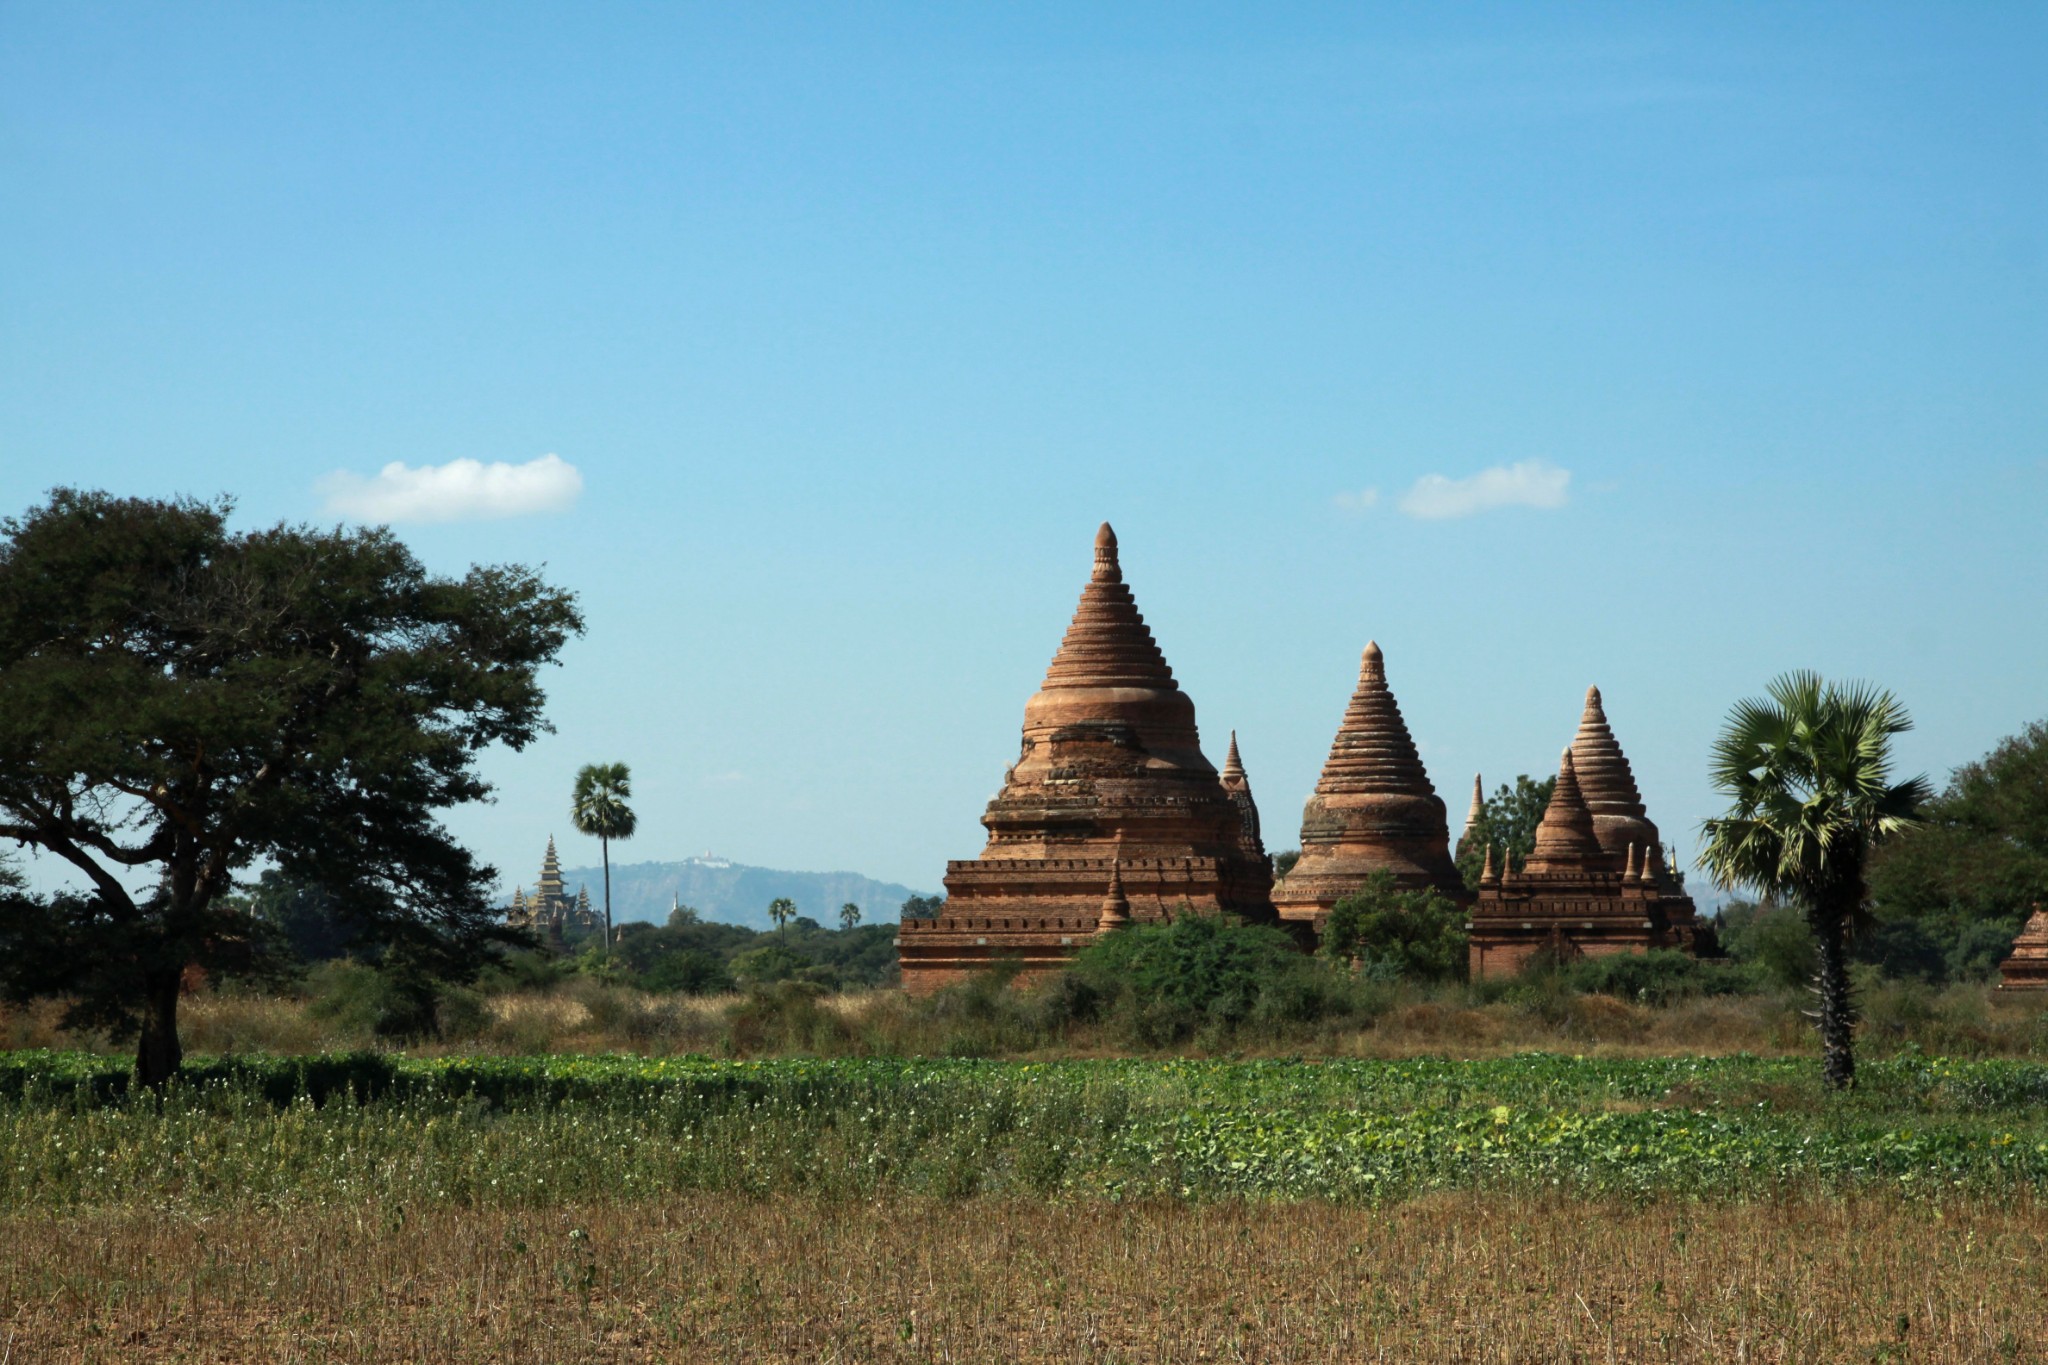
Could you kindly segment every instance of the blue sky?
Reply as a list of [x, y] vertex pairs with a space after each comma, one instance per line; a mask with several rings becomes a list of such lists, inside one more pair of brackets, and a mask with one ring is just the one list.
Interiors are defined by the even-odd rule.
[[[1288, 846], [1370, 637], [1386, 648], [1391, 680], [1455, 819], [1472, 779], [1551, 771], [1595, 682], [1658, 820], [1686, 853], [1713, 809], [1705, 750], [1728, 705], [1793, 666], [1887, 684], [1919, 719], [1904, 759], [1939, 779], [2048, 708], [2048, 10], [2038, 6], [966, 6], [64, 5], [0, 4], [0, 504], [20, 511], [59, 482], [148, 494], [232, 492], [249, 523], [406, 512], [398, 528], [434, 568], [523, 559], [581, 595], [591, 626], [550, 677], [555, 737], [486, 762], [501, 799], [451, 820], [511, 880], [527, 880], [550, 831], [581, 857], [563, 812], [580, 762], [630, 761], [643, 821], [626, 859], [702, 853], [937, 886], [946, 860], [980, 850], [979, 818], [1087, 572], [1095, 524], [1116, 523], [1128, 577], [1218, 757], [1236, 727], [1273, 847]], [[395, 502], [380, 469], [528, 463], [558, 460], [495, 500], [459, 467]]]

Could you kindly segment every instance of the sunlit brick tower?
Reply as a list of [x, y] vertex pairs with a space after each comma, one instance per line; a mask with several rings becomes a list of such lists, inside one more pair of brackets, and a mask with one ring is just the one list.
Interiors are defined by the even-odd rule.
[[1105, 522], [1096, 536], [1094, 570], [1040, 690], [1026, 702], [1020, 755], [981, 818], [989, 839], [980, 857], [948, 864], [945, 909], [936, 919], [903, 921], [898, 942], [904, 984], [912, 993], [931, 991], [973, 970], [1008, 961], [1028, 975], [1058, 966], [1099, 929], [1107, 905], [1140, 922], [1169, 918], [1184, 907], [1196, 913], [1229, 912], [1258, 922], [1273, 922], [1270, 869], [1257, 844], [1256, 812], [1239, 763], [1230, 790], [1201, 750], [1192, 702], [1176, 682], [1122, 578], [1114, 533]]
[[1450, 857], [1446, 806], [1434, 791], [1387, 680], [1383, 652], [1371, 641], [1363, 652], [1359, 677], [1315, 789], [1304, 809], [1299, 860], [1273, 891], [1275, 907], [1284, 919], [1319, 925], [1339, 899], [1360, 889], [1376, 872], [1388, 872], [1402, 889], [1434, 888], [1458, 902], [1471, 899]]

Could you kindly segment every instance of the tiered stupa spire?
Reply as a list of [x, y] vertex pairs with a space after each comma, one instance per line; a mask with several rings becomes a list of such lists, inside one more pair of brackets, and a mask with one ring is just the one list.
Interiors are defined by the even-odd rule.
[[1275, 903], [1284, 918], [1315, 921], [1379, 870], [1391, 873], [1399, 884], [1413, 888], [1432, 886], [1459, 900], [1468, 896], [1450, 857], [1446, 809], [1430, 782], [1387, 680], [1383, 651], [1370, 641], [1362, 654], [1359, 677], [1315, 789], [1304, 810], [1301, 858], [1275, 891]]
[[1472, 797], [1463, 829], [1457, 841], [1460, 851], [1484, 818], [1484, 804], [1482, 774], [1475, 773], [1473, 784]]
[[1596, 869], [1610, 861], [1596, 835], [1593, 817], [1578, 783], [1572, 751], [1564, 750], [1554, 789], [1535, 834], [1533, 849], [1525, 865], [1525, 872], [1545, 874]]
[[1260, 820], [1247, 775], [1241, 760], [1236, 733], [1232, 730], [1225, 764], [1220, 775], [1221, 785], [1240, 813], [1240, 847], [1245, 856], [1263, 861], [1266, 855], [1261, 835]]
[[1614, 736], [1606, 716], [1599, 687], [1589, 687], [1579, 727], [1570, 748], [1585, 803], [1592, 815], [1596, 835], [1605, 852], [1619, 857], [1631, 843], [1647, 847], [1660, 844], [1658, 828], [1648, 818], [1630, 764]]
[[1074, 932], [1091, 933], [1102, 914], [1104, 886], [1113, 878], [1133, 920], [1166, 918], [1185, 906], [1197, 912], [1225, 911], [1271, 921], [1270, 869], [1256, 843], [1256, 814], [1240, 761], [1234, 765], [1234, 792], [1202, 752], [1192, 700], [1179, 687], [1124, 581], [1115, 533], [1106, 522], [1095, 535], [1092, 572], [1039, 690], [1025, 704], [1020, 754], [982, 818], [989, 839], [979, 859], [951, 862], [946, 876], [947, 912], [936, 920], [906, 922], [898, 942], [907, 987], [925, 991], [1005, 957], [1016, 958], [1028, 973], [1056, 966], [1073, 952]]

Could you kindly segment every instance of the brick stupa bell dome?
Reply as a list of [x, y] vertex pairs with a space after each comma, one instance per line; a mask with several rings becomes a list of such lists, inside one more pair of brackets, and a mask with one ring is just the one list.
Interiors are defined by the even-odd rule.
[[1384, 654], [1374, 641], [1363, 652], [1359, 677], [1314, 792], [1304, 808], [1300, 859], [1275, 890], [1274, 903], [1284, 919], [1316, 921], [1340, 899], [1360, 888], [1375, 872], [1388, 871], [1403, 888], [1433, 887], [1455, 899], [1470, 899], [1450, 857], [1446, 807], [1430, 782], [1386, 678]]

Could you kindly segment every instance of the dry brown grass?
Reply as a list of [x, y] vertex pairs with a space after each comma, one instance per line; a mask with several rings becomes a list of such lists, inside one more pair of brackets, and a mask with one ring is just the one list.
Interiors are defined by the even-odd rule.
[[[831, 995], [816, 1001], [822, 1025], [800, 1032], [735, 1028], [731, 1015], [746, 997], [657, 995], [583, 979], [549, 991], [502, 994], [485, 999], [476, 1022], [436, 1043], [409, 1042], [408, 1052], [505, 1054], [600, 1053], [747, 1055], [785, 1051], [831, 1055], [972, 1055], [1029, 1058], [1118, 1056], [1147, 1051], [1113, 1028], [1071, 1024], [1053, 1037], [1015, 1022], [939, 1012], [892, 989]], [[1658, 1007], [1599, 995], [1481, 1001], [1460, 988], [1412, 988], [1397, 992], [1376, 1016], [1261, 1035], [1244, 1031], [1222, 1042], [1200, 1037], [1173, 1052], [1399, 1058], [1420, 1054], [1486, 1058], [1533, 1050], [1624, 1056], [1665, 1055], [1802, 1054], [1814, 1051], [1813, 1034], [1796, 995], [1701, 996]], [[1892, 983], [1863, 992], [1859, 1050], [1880, 1057], [1910, 1046], [1935, 1056], [2048, 1056], [2048, 1014], [2041, 999], [1976, 985], [1930, 988]], [[192, 1054], [266, 1052], [291, 1054], [394, 1046], [319, 1015], [305, 999], [220, 992], [190, 996], [180, 1008], [184, 1043]], [[127, 1047], [61, 1029], [57, 1003], [0, 1009], [0, 1048], [82, 1048], [122, 1053]]]
[[867, 1206], [693, 1195], [671, 1201], [522, 1212], [327, 1210], [204, 1217], [135, 1211], [0, 1220], [0, 1360], [70, 1362], [1004, 1361], [2038, 1361], [2048, 1357], [2048, 1208], [1852, 1200], [1709, 1206], [1441, 1196], [1377, 1211], [1321, 1205], [1128, 1206], [995, 1202]]

